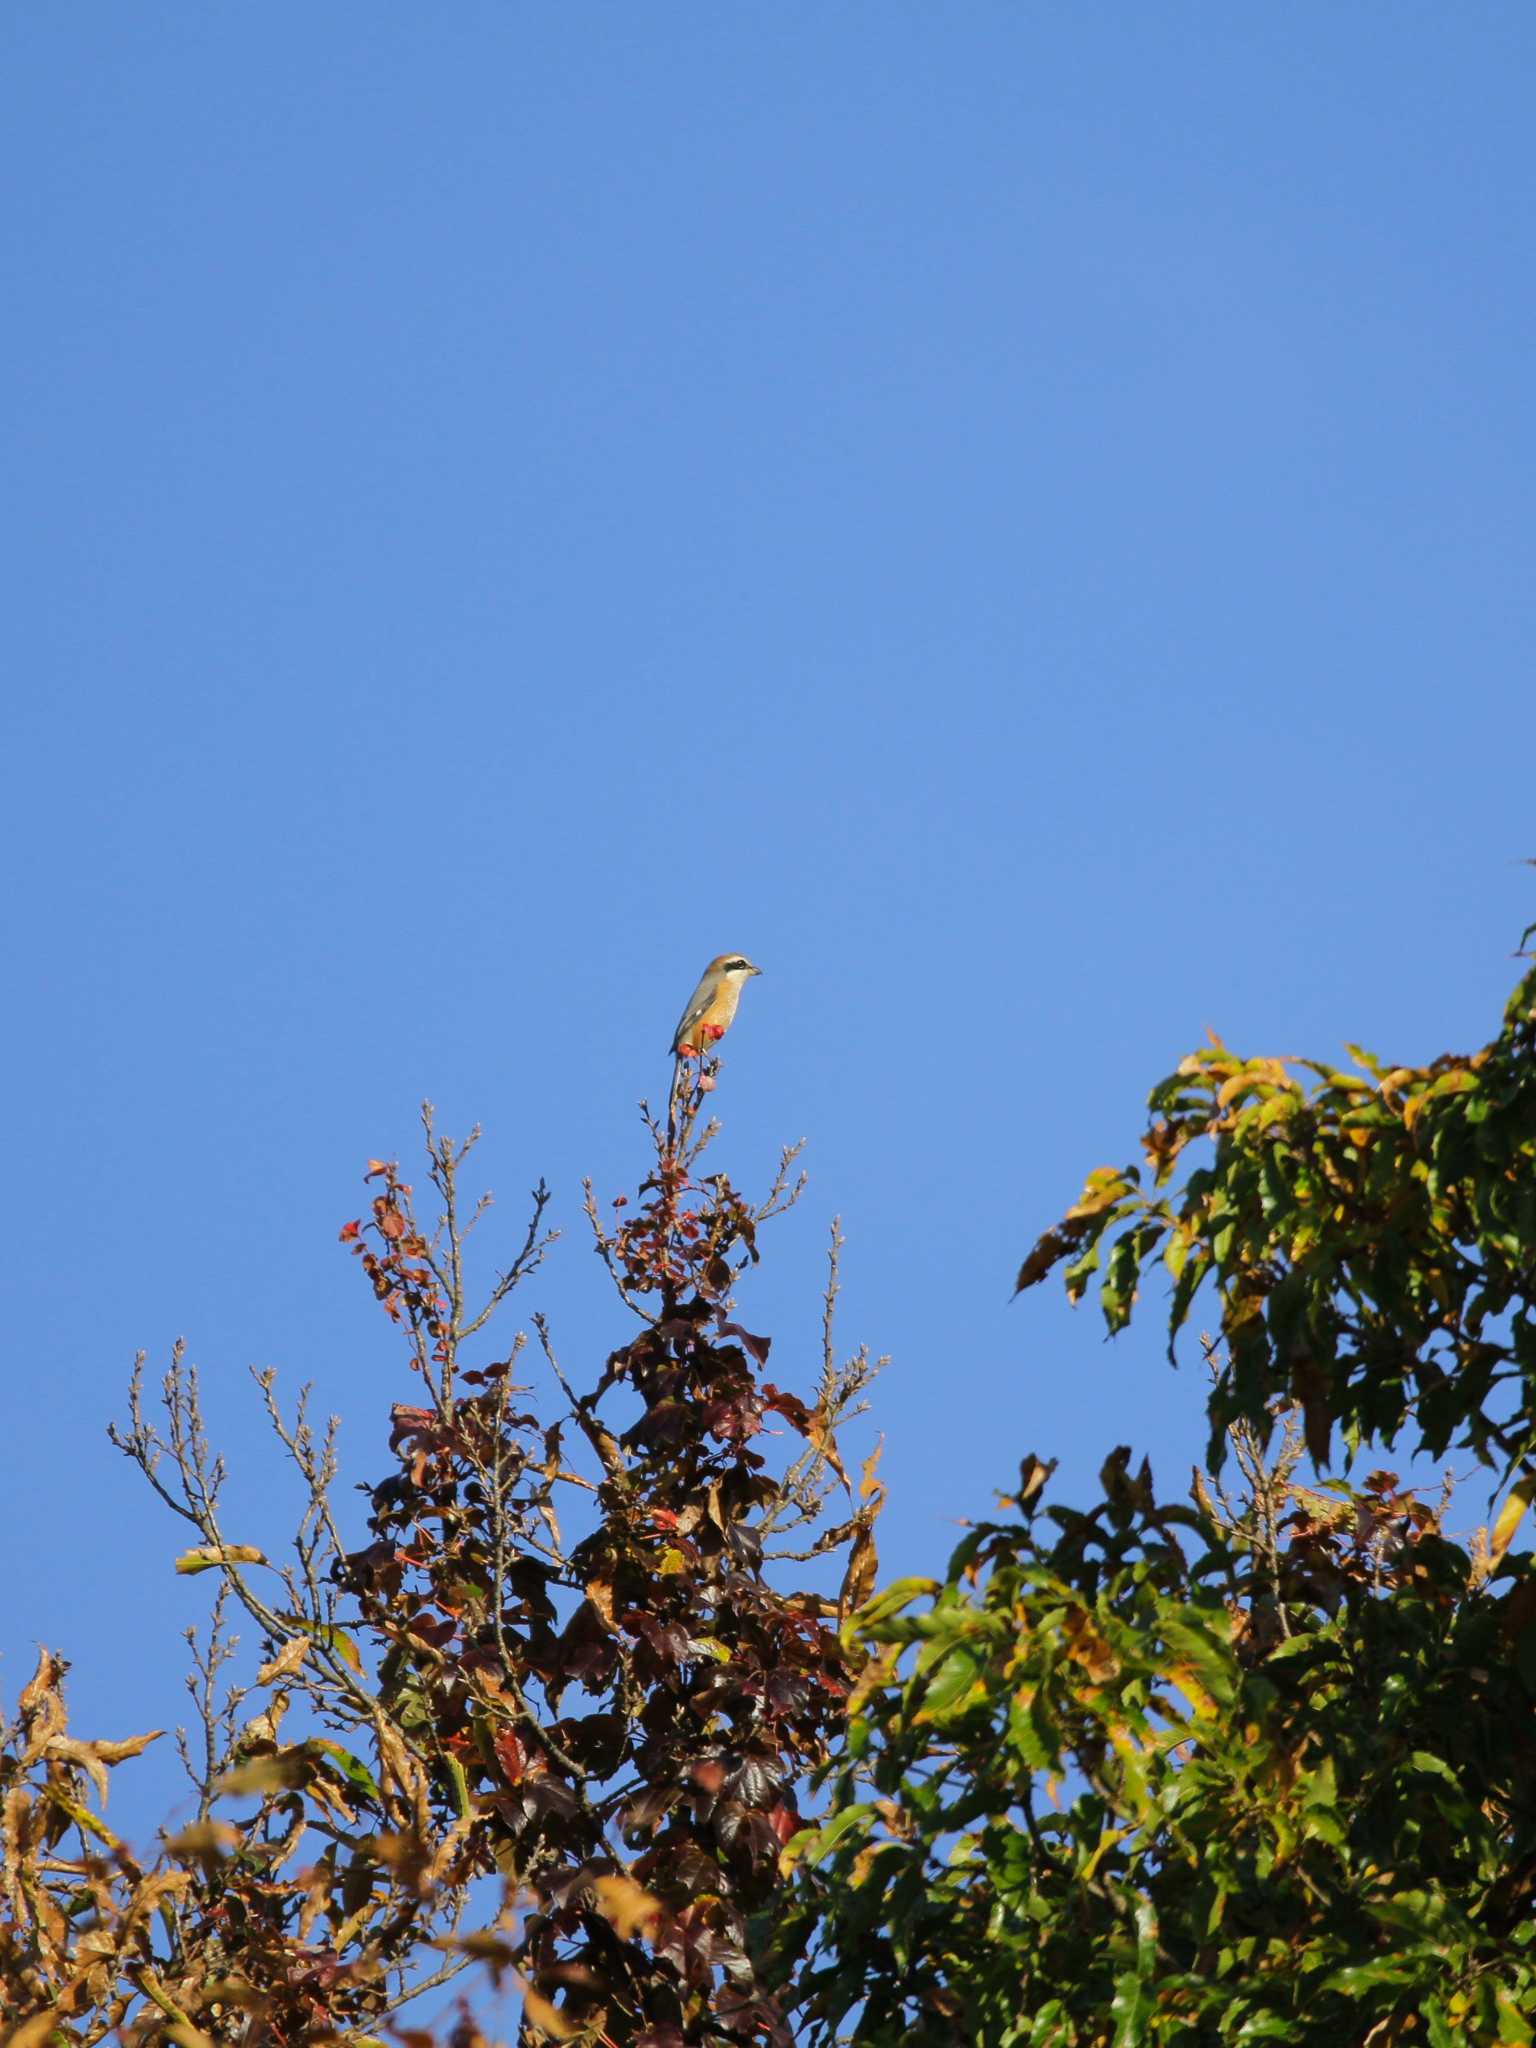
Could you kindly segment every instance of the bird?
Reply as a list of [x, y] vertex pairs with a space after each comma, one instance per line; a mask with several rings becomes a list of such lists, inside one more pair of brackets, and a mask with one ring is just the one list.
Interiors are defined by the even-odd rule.
[[742, 989], [748, 979], [763, 971], [740, 953], [723, 953], [710, 961], [681, 1015], [672, 1040], [671, 1052], [679, 1060], [701, 1056], [728, 1031], [736, 1013]]

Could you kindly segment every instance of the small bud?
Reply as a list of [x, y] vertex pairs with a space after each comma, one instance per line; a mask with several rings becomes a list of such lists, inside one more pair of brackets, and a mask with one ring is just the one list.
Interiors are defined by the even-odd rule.
[[700, 1093], [706, 1093], [714, 1090], [717, 1084], [714, 1075], [706, 1074], [700, 1077], [697, 1085]]

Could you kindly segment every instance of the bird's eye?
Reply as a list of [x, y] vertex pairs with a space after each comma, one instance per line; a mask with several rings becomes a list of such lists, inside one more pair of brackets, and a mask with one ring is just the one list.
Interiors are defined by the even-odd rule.
[[747, 960], [740, 958], [734, 958], [726, 963], [726, 971], [744, 970], [748, 965]]

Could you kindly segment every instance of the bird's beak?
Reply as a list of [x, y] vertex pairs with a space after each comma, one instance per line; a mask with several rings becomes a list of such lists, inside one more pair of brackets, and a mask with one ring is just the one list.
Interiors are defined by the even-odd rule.
[[763, 971], [760, 967], [754, 965], [751, 969], [751, 973], [754, 975], [761, 975]]

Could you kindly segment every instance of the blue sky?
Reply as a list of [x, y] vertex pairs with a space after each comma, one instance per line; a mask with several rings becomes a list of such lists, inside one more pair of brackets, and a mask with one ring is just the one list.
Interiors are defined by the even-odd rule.
[[635, 1100], [664, 1091], [672, 1019], [706, 957], [739, 946], [763, 963], [727, 1049], [720, 1163], [749, 1187], [803, 1134], [813, 1184], [740, 1304], [788, 1385], [813, 1375], [825, 1228], [844, 1217], [843, 1337], [894, 1355], [876, 1402], [887, 1441], [886, 1571], [932, 1570], [1029, 1449], [1061, 1457], [1067, 1498], [1127, 1439], [1177, 1492], [1201, 1443], [1198, 1368], [1166, 1369], [1154, 1319], [1116, 1344], [1044, 1292], [1008, 1305], [1017, 1260], [1095, 1166], [1133, 1148], [1145, 1092], [1209, 1026], [1245, 1050], [1335, 1052], [1348, 1037], [1410, 1061], [1490, 1034], [1532, 900], [1533, 410], [1536, 18], [1526, 6], [1218, 8], [572, 5], [122, 6], [97, 2], [0, 18], [5, 276], [8, 1054], [7, 1597], [0, 1690], [13, 1697], [42, 1638], [68, 1652], [81, 1727], [107, 1735], [179, 1717], [180, 1633], [203, 1593], [170, 1572], [179, 1536], [103, 1438], [134, 1352], [186, 1336], [228, 1447], [238, 1536], [274, 1542], [283, 1498], [245, 1373], [266, 1364], [343, 1415], [351, 1478], [381, 1474], [386, 1405], [412, 1390], [335, 1231], [360, 1208], [366, 1156], [409, 1151], [424, 1094], [450, 1130], [485, 1123], [482, 1164], [509, 1236], [540, 1173], [568, 1236], [537, 1291], [568, 1364], [591, 1368], [627, 1328], [582, 1237], [579, 1177], [619, 1193], [644, 1165]]

